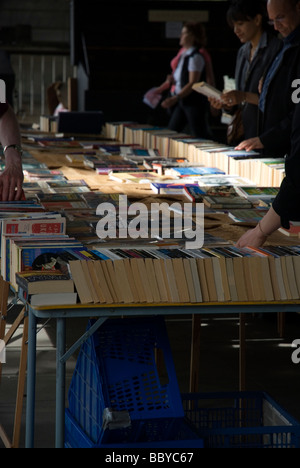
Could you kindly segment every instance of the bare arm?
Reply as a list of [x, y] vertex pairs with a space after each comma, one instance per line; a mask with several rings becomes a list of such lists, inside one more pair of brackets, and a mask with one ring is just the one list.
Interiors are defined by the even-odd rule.
[[281, 227], [281, 223], [280, 216], [276, 213], [272, 206], [263, 218], [257, 225], [254, 229], [249, 230], [239, 239], [237, 243], [237, 247], [247, 247], [245, 246], [259, 247], [263, 245], [267, 238], [271, 234]]
[[[3, 201], [10, 201], [19, 200], [22, 194], [23, 174], [21, 153], [15, 148], [10, 147], [5, 152], [5, 169], [0, 176], [0, 199]], [[10, 145], [21, 145], [21, 140], [20, 131], [17, 119], [11, 107], [10, 107], [0, 119], [0, 140], [3, 148]]]
[[182, 89], [178, 95], [170, 97], [164, 100], [161, 105], [165, 108], [173, 107], [179, 100], [186, 97], [193, 91], [192, 88], [193, 84], [199, 81], [201, 74], [200, 72], [196, 71], [192, 71], [190, 72], [189, 73], [189, 81]]

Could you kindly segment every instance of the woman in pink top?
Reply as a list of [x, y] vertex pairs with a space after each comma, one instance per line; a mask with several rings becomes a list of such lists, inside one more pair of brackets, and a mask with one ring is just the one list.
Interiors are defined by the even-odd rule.
[[171, 95], [162, 101], [161, 105], [163, 108], [171, 111], [171, 117], [169, 121], [168, 128], [180, 132], [185, 131], [186, 126], [188, 126], [188, 132], [192, 137], [210, 138], [211, 134], [208, 124], [208, 104], [204, 98], [192, 89], [193, 84], [199, 81], [206, 81], [206, 63], [204, 57], [198, 50], [204, 46], [205, 38], [203, 24], [190, 22], [183, 26], [180, 39], [180, 43], [181, 49], [176, 57], [172, 61], [170, 66], [174, 69], [172, 74], [162, 86], [165, 88], [172, 85], [171, 91]]

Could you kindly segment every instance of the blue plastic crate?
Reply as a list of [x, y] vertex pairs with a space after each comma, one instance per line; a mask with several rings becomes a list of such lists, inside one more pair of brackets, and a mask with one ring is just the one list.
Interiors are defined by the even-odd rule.
[[127, 439], [125, 438], [126, 432], [122, 432], [122, 436], [120, 439], [120, 431], [106, 431], [106, 442], [101, 441], [94, 443], [83, 431], [67, 409], [65, 415], [65, 448], [107, 448], [111, 449], [120, 448], [177, 448], [203, 448], [203, 438], [202, 440], [184, 419], [176, 420], [176, 430], [173, 436], [173, 440], [169, 440], [163, 437], [159, 429], [160, 439], [156, 438], [157, 425], [163, 424], [163, 419], [154, 421], [150, 419], [142, 421], [141, 420], [137, 423], [139, 431], [132, 430], [127, 432]]
[[283, 409], [265, 392], [219, 392], [212, 393], [186, 394], [182, 396], [185, 415], [198, 430], [199, 436], [203, 438], [205, 447], [210, 448], [300, 448], [300, 424]]
[[[71, 382], [68, 396], [70, 413], [79, 426], [93, 443], [104, 442], [112, 437], [111, 432], [103, 431], [102, 426], [102, 417], [104, 408], [111, 408], [116, 411], [128, 411], [131, 421], [131, 441], [145, 426], [144, 421], [164, 419], [152, 433], [158, 441], [161, 437], [173, 439], [176, 429], [173, 418], [180, 419], [184, 417], [182, 402], [166, 328], [163, 317], [139, 318], [109, 319], [89, 338], [82, 345]], [[157, 353], [162, 357], [165, 370], [161, 376], [156, 363], [156, 357]], [[128, 440], [128, 429], [118, 431], [119, 441]], [[95, 322], [90, 321], [88, 328]]]

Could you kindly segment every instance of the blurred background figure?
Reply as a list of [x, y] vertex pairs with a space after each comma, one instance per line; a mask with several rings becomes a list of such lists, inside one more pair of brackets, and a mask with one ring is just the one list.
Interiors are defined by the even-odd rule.
[[[186, 53], [186, 47], [181, 47], [176, 55], [170, 62], [171, 73], [166, 76], [166, 79], [160, 86], [151, 88], [144, 96], [144, 102], [153, 109], [152, 117], [150, 123], [157, 124], [164, 124], [166, 114], [170, 119], [170, 117], [174, 108], [173, 106], [168, 107], [162, 106], [168, 111], [162, 115], [160, 105], [166, 98], [174, 95], [175, 93], [176, 84], [174, 78], [174, 72], [179, 64], [180, 58], [185, 51]], [[205, 78], [206, 82], [215, 87], [215, 77], [212, 60], [211, 56], [206, 47], [207, 45], [207, 37], [205, 28], [203, 24], [197, 23], [200, 35], [200, 43], [199, 52], [203, 57], [205, 64]], [[216, 116], [215, 110], [211, 107], [211, 112], [213, 116]]]
[[58, 81], [51, 84], [47, 89], [47, 100], [49, 112], [50, 116], [51, 115], [57, 116], [59, 112], [68, 111], [68, 88], [66, 83]]
[[[185, 131], [193, 137], [210, 138], [211, 134], [208, 121], [208, 112], [209, 108], [207, 99], [192, 90], [192, 85], [199, 81], [206, 81], [206, 61], [203, 55], [199, 50], [203, 48], [206, 44], [206, 36], [204, 26], [200, 23], [189, 22], [184, 25], [182, 29], [180, 41], [181, 49], [177, 57], [172, 60], [171, 66], [174, 70], [172, 74], [168, 77], [164, 86], [169, 85], [170, 89], [170, 95], [160, 103], [162, 107], [171, 111], [171, 116], [168, 124], [168, 128], [180, 132]], [[210, 79], [214, 79], [211, 73], [211, 67], [208, 67], [210, 71]]]
[[12, 107], [14, 107], [14, 99], [15, 79], [15, 73], [12, 67], [10, 58], [9, 54], [5, 51], [4, 50], [0, 50], [0, 79], [4, 80], [4, 81], [6, 85], [6, 102]]

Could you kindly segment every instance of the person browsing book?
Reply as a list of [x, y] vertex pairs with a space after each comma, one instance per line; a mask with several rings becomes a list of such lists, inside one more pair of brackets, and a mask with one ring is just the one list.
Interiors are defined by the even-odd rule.
[[[266, 2], [262, 0], [233, 0], [227, 12], [227, 22], [243, 45], [240, 48], [237, 55], [235, 71], [235, 80], [236, 90], [225, 92], [221, 95], [221, 100], [209, 99], [212, 106], [221, 110], [225, 105], [225, 111], [233, 116], [233, 122], [228, 127], [228, 142], [235, 145], [246, 139], [258, 136], [258, 117], [259, 85], [260, 81], [279, 49], [281, 42], [275, 35], [273, 30], [268, 24], [268, 17], [267, 13]], [[237, 127], [239, 121], [239, 131]]]
[[205, 59], [198, 49], [203, 45], [204, 37], [204, 30], [201, 23], [197, 23], [189, 22], [184, 25], [181, 32], [180, 45], [184, 50], [180, 55], [176, 68], [172, 76], [174, 81], [174, 89], [173, 94], [162, 101], [161, 106], [166, 109], [171, 109], [172, 111], [168, 126], [169, 129], [181, 132], [188, 126], [188, 130], [191, 136], [206, 138], [211, 136], [208, 121], [208, 104], [207, 99], [195, 92], [192, 88], [193, 84], [205, 78]]
[[[199, 51], [202, 55], [204, 59], [205, 63], [206, 82], [212, 86], [216, 86], [214, 70], [211, 56], [206, 47], [207, 40], [206, 33], [204, 26], [202, 24], [202, 45], [199, 49]], [[171, 93], [175, 93], [175, 84], [173, 78], [173, 74], [177, 67], [181, 56], [185, 49], [184, 47], [181, 47], [178, 52], [176, 56], [171, 60], [170, 64], [171, 70], [171, 74], [167, 75], [166, 80], [160, 86], [156, 88], [155, 93], [160, 94], [165, 91], [170, 89]]]
[[243, 247], [248, 246], [259, 247], [263, 245], [267, 239], [267, 237], [281, 227], [289, 229], [290, 225], [290, 221], [300, 221], [300, 183], [299, 185], [300, 176], [300, 103], [296, 105], [293, 117], [291, 137], [291, 150], [285, 160], [285, 177], [282, 182], [280, 189], [271, 207], [266, 214], [254, 229], [248, 230], [237, 242], [237, 247]]
[[0, 103], [0, 140], [3, 147], [3, 153], [5, 160], [5, 169], [0, 176], [0, 201], [9, 201], [20, 200], [22, 196], [23, 175], [22, 160], [21, 137], [18, 123], [14, 112], [8, 104], [4, 103]]
[[282, 38], [280, 51], [276, 56], [263, 80], [259, 102], [260, 118], [259, 132], [258, 136], [242, 141], [237, 147], [237, 149], [246, 150], [261, 150], [266, 154], [273, 157], [283, 157], [289, 151], [292, 120], [295, 102], [294, 104], [292, 97], [294, 80], [300, 79], [300, 0], [268, 0], [267, 5], [269, 19], [275, 30], [279, 32]]

